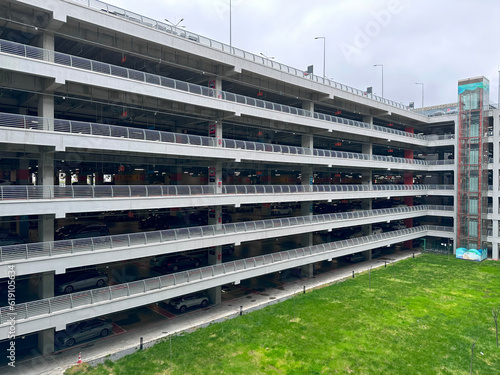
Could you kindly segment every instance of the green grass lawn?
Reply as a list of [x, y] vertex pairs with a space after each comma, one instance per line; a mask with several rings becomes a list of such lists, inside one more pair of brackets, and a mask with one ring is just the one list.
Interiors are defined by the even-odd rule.
[[180, 336], [172, 337], [170, 358], [170, 341], [162, 342], [149, 349], [133, 354], [115, 362], [109, 361], [95, 368], [84, 365], [67, 370], [66, 374], [181, 374], [405, 374], [470, 374], [471, 346], [475, 342], [472, 373], [477, 374], [500, 374], [500, 351], [497, 347], [492, 309], [500, 307], [500, 262], [487, 261], [479, 263], [451, 258], [441, 255], [426, 254], [413, 259], [409, 259], [356, 277], [340, 283], [298, 295], [284, 302]]

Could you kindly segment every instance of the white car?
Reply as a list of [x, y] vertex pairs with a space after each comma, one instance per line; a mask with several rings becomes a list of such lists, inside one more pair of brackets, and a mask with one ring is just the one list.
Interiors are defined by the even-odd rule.
[[188, 308], [195, 306], [199, 306], [203, 308], [207, 306], [209, 301], [207, 296], [202, 293], [196, 293], [192, 294], [179, 297], [169, 300], [169, 305], [182, 313], [186, 312]]
[[288, 215], [292, 214], [292, 208], [289, 206], [276, 206], [271, 209], [271, 215]]
[[384, 233], [383, 232], [382, 228], [377, 226], [373, 226], [372, 229], [372, 233], [373, 235], [378, 234]]

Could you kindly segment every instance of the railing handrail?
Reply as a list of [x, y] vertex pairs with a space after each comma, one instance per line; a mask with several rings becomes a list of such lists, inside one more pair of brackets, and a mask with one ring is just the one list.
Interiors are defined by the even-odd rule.
[[243, 194], [247, 195], [254, 194], [283, 194], [322, 193], [344, 192], [349, 191], [369, 192], [382, 191], [415, 191], [438, 190], [454, 190], [454, 185], [388, 185], [384, 184], [376, 185], [365, 185], [359, 184], [357, 185], [222, 185], [222, 192], [217, 192], [216, 185], [75, 185], [63, 186], [41, 185], [0, 185], [0, 201], [52, 200], [57, 201], [64, 199], [93, 199], [126, 198], [153, 198], [173, 196], [226, 195]]
[[265, 267], [269, 264], [286, 262], [293, 259], [310, 257], [322, 253], [337, 251], [350, 247], [373, 242], [391, 239], [406, 235], [422, 233], [429, 230], [448, 232], [453, 232], [453, 227], [419, 226], [390, 232], [316, 245], [248, 258], [176, 273], [123, 284], [119, 284], [102, 288], [73, 293], [4, 307], [0, 308], [0, 325], [9, 324], [10, 315], [16, 313], [16, 321], [72, 309], [74, 308], [74, 301], [79, 301], [77, 307], [90, 306], [96, 303], [118, 299], [127, 298], [157, 289], [161, 289], [191, 282], [190, 275], [197, 273], [197, 280], [216, 278], [222, 274], [234, 273], [244, 269]]
[[194, 42], [200, 43], [217, 50], [235, 55], [244, 59], [262, 64], [277, 70], [305, 79], [309, 80], [369, 99], [374, 101], [383, 103], [403, 110], [410, 111], [409, 107], [395, 101], [380, 97], [380, 96], [339, 83], [325, 77], [309, 74], [305, 71], [277, 62], [259, 55], [254, 54], [200, 35], [153, 19], [97, 0], [71, 0], [93, 9], [106, 12], [132, 22], [141, 24], [161, 32], [180, 37], [185, 38]]
[[221, 148], [237, 149], [298, 155], [304, 155], [342, 159], [350, 159], [419, 165], [449, 165], [454, 164], [454, 160], [424, 160], [341, 151], [276, 144], [249, 141], [225, 138], [217, 138], [156, 130], [125, 127], [114, 125], [59, 119], [52, 119], [43, 117], [6, 113], [0, 113], [0, 126], [5, 127], [28, 130], [44, 130], [51, 129], [55, 132], [125, 138], [136, 140], [192, 145], [218, 148], [219, 140]]
[[[274, 218], [263, 220], [245, 222], [244, 226], [233, 223], [214, 225], [209, 225], [154, 231], [79, 239], [51, 241], [14, 245], [0, 246], [0, 263], [54, 256], [86, 252], [92, 252], [109, 249], [128, 248], [138, 246], [174, 242], [182, 238], [204, 238], [222, 234], [246, 233], [264, 229], [282, 228], [314, 224], [329, 223], [360, 218], [369, 218], [388, 215], [431, 211], [453, 211], [453, 206], [435, 205], [412, 206], [377, 209], [313, 215], [285, 218]], [[197, 236], [186, 232], [186, 228], [198, 228]]]
[[[137, 81], [203, 96], [210, 97], [269, 110], [273, 110], [299, 116], [317, 119], [340, 124], [363, 128], [415, 139], [426, 140], [426, 136], [403, 131], [381, 126], [321, 113], [309, 111], [299, 108], [266, 101], [229, 92], [214, 89], [207, 87], [135, 70], [97, 61], [18, 43], [4, 40], [0, 40], [0, 52], [35, 59], [72, 67]], [[451, 140], [454, 135], [450, 135]]]

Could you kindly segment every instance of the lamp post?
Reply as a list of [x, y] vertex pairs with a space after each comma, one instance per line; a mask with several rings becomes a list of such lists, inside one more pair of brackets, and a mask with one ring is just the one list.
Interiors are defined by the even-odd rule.
[[231, 0], [229, 0], [229, 22], [230, 40], [230, 50], [232, 54], [232, 4]]
[[416, 83], [414, 84], [421, 85], [422, 93], [422, 109], [424, 106], [424, 83]]
[[384, 98], [384, 83], [383, 64], [375, 64], [374, 67], [378, 67], [379, 66], [381, 67], [382, 79], [382, 98]]
[[272, 60], [276, 57], [270, 57], [266, 55], [261, 52], [260, 55], [262, 55], [267, 61], [266, 66], [269, 62], [269, 60]]
[[184, 19], [185, 18], [181, 18], [181, 20], [176, 23], [174, 23], [165, 18], [165, 21], [172, 25], [174, 27], [175, 35], [177, 35], [177, 28], [185, 28], [185, 26], [180, 24]]
[[326, 37], [321, 36], [319, 37], [315, 37], [315, 39], [323, 39], [324, 48], [323, 59], [323, 77], [326, 78]]

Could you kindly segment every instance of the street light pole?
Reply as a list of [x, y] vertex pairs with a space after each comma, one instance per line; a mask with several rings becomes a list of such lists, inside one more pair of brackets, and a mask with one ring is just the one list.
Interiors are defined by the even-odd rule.
[[229, 0], [229, 12], [230, 26], [229, 24], [230, 32], [230, 50], [232, 54], [232, 5], [231, 0]]
[[184, 19], [185, 18], [181, 18], [181, 20], [174, 24], [174, 23], [165, 18], [165, 21], [172, 25], [174, 28], [175, 33], [177, 36], [177, 29], [178, 27], [183, 28], [185, 28], [185, 26], [179, 26], [179, 25]]
[[381, 97], [384, 98], [384, 73], [383, 64], [375, 64], [374, 67], [380, 66], [381, 67], [382, 79], [382, 93]]
[[424, 83], [416, 83], [414, 84], [421, 85], [422, 91], [422, 109], [424, 106]]
[[319, 37], [315, 37], [315, 39], [323, 39], [324, 48], [323, 59], [323, 77], [326, 78], [326, 37], [322, 37], [323, 36]]

